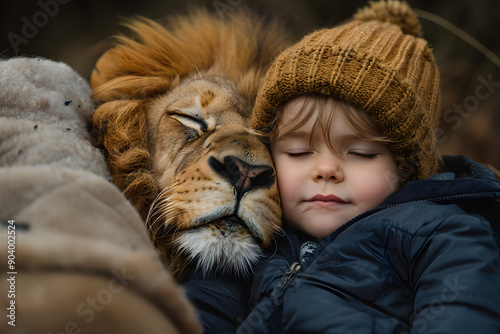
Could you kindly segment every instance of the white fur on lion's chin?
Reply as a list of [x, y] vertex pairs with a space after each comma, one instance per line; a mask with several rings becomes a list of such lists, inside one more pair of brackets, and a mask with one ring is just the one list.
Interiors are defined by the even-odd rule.
[[208, 226], [188, 231], [178, 238], [180, 252], [186, 253], [190, 261], [196, 261], [197, 269], [204, 273], [215, 272], [219, 272], [230, 275], [239, 276], [246, 276], [254, 263], [258, 260], [261, 254], [261, 248], [253, 240], [250, 236], [241, 236], [241, 230], [235, 231], [230, 231], [224, 230], [224, 235], [219, 231], [214, 231]]

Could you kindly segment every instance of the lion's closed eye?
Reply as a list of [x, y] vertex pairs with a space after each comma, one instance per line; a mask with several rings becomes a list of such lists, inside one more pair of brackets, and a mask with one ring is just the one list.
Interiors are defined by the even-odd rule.
[[196, 129], [199, 133], [207, 131], [208, 126], [204, 119], [200, 117], [196, 114], [192, 114], [188, 112], [184, 112], [181, 110], [176, 110], [172, 111], [168, 111], [168, 113], [171, 118], [176, 120], [184, 126], [189, 128]]

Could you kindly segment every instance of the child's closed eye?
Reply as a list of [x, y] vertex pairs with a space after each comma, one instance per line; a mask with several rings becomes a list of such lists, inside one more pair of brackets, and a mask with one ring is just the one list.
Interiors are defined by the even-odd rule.
[[376, 158], [378, 154], [374, 153], [365, 153], [352, 151], [348, 153], [358, 158], [364, 159], [367, 160], [372, 160]]
[[291, 158], [299, 158], [308, 156], [312, 154], [312, 152], [308, 151], [301, 151], [299, 152], [287, 152], [286, 155]]

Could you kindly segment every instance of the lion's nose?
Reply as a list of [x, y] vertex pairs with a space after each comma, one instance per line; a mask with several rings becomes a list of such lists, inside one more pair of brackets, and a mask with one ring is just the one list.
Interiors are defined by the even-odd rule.
[[261, 188], [268, 188], [272, 186], [274, 182], [274, 170], [272, 167], [265, 165], [251, 165], [233, 156], [225, 156], [223, 163], [221, 163], [213, 157], [209, 157], [209, 164], [213, 170], [229, 181], [232, 186], [236, 189], [239, 198], [243, 197], [243, 194], [252, 189]]

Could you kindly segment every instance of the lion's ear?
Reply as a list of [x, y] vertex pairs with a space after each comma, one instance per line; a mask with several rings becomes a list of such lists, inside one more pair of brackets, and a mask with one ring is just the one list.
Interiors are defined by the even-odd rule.
[[120, 62], [115, 61], [117, 57], [115, 49], [110, 49], [103, 54], [98, 60], [91, 74], [90, 81], [91, 89], [95, 89], [103, 84], [107, 82], [114, 77], [121, 71], [120, 66], [121, 66]]
[[[141, 99], [158, 94], [164, 93], [170, 90], [178, 84], [179, 80], [179, 74], [176, 68], [163, 70], [161, 74], [154, 67], [159, 66], [149, 59], [137, 59], [128, 57], [123, 56], [126, 52], [123, 47], [116, 47], [109, 50], [101, 56], [92, 72], [90, 80], [91, 86], [93, 90], [93, 97], [98, 103], [102, 103], [114, 100], [127, 99]], [[131, 62], [135, 62], [132, 66]]]
[[180, 77], [191, 71], [192, 63], [188, 56], [193, 53], [191, 49], [193, 46], [188, 43], [177, 38], [160, 25], [153, 21], [145, 18], [139, 18], [130, 21], [125, 24], [133, 33], [133, 37], [123, 35], [117, 36], [118, 44], [113, 48], [105, 52], [97, 62], [90, 79], [91, 86], [93, 90], [93, 97], [100, 103], [121, 99], [140, 99], [169, 91], [177, 85]]

